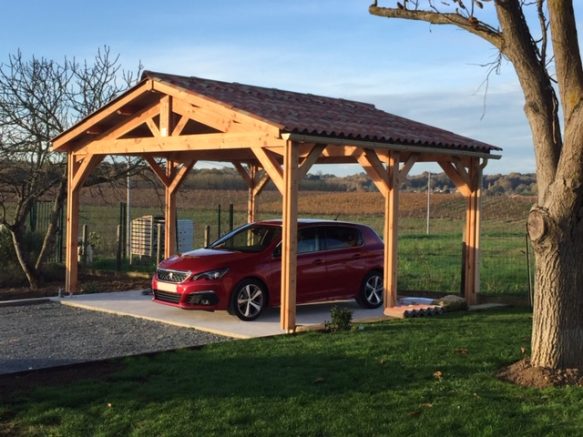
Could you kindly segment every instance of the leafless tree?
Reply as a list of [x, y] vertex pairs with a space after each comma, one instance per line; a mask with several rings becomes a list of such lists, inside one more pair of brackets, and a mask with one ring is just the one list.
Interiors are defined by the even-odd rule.
[[[576, 21], [572, 1], [568, 0], [422, 0], [403, 0], [384, 7], [375, 3], [369, 7], [369, 13], [382, 17], [420, 20], [439, 25], [454, 25], [485, 40], [498, 49], [501, 55], [513, 65], [525, 98], [524, 109], [531, 129], [536, 159], [538, 198], [528, 217], [529, 235], [535, 249], [536, 267], [536, 294], [534, 307], [531, 360], [532, 365], [558, 369], [574, 367], [583, 368], [583, 288], [581, 284], [583, 273], [583, 73], [577, 34]], [[493, 17], [490, 22], [486, 22], [488, 15]]]
[[[58, 216], [66, 197], [66, 166], [64, 155], [50, 152], [51, 139], [103, 105], [137, 80], [140, 67], [133, 73], [121, 69], [118, 56], [112, 56], [109, 47], [98, 50], [95, 57], [91, 62], [65, 58], [62, 62], [44, 58], [25, 59], [20, 51], [8, 56], [7, 62], [0, 65], [0, 223], [10, 232], [15, 254], [31, 288], [38, 288], [42, 269], [48, 254], [54, 246]], [[25, 250], [26, 220], [35, 202], [40, 199], [52, 200], [51, 215], [40, 252], [32, 254]], [[114, 163], [95, 175], [89, 184], [117, 178], [135, 170], [135, 165], [121, 165]]]

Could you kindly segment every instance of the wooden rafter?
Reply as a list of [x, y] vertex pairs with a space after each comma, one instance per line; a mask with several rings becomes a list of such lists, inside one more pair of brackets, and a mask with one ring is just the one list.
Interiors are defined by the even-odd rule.
[[152, 80], [148, 80], [122, 95], [94, 114], [81, 122], [64, 134], [54, 139], [52, 147], [53, 151], [62, 151], [64, 146], [68, 145], [71, 140], [87, 131], [91, 127], [113, 114], [115, 114], [119, 111], [126, 105], [145, 93], [151, 91], [152, 87]]
[[146, 120], [146, 124], [154, 137], [159, 137], [161, 136], [160, 131], [154, 120], [150, 118]]
[[120, 138], [146, 122], [150, 119], [159, 114], [160, 110], [159, 102], [156, 102], [155, 104], [137, 113], [130, 119], [126, 120], [123, 124], [116, 126], [105, 132], [99, 137], [94, 140], [108, 140]]
[[176, 124], [173, 129], [171, 135], [174, 136], [179, 136], [182, 132], [183, 130], [186, 126], [189, 121], [189, 117], [183, 115]]
[[198, 114], [197, 117], [203, 117], [206, 110], [208, 112], [213, 111], [217, 114], [219, 114], [226, 120], [244, 125], [246, 130], [262, 131], [274, 135], [279, 135], [279, 130], [284, 127], [274, 123], [249, 114], [246, 114], [204, 96], [198, 95], [193, 92], [174, 86], [169, 85], [158, 80], [154, 80], [153, 87], [156, 91], [175, 97], [177, 99], [199, 108], [206, 108]]

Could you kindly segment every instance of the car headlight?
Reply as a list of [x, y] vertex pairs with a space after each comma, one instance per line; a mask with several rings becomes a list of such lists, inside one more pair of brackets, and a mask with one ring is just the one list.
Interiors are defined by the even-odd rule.
[[227, 268], [222, 268], [224, 269], [220, 269], [199, 273], [192, 276], [192, 280], [206, 279], [211, 280], [216, 280], [221, 278], [227, 273], [229, 269]]

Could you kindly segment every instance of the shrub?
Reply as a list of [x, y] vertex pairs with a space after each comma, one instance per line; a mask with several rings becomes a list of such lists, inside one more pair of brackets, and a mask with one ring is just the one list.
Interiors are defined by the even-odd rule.
[[353, 312], [345, 308], [338, 306], [334, 306], [331, 310], [331, 322], [326, 321], [324, 325], [326, 330], [330, 332], [334, 332], [341, 331], [350, 330], [352, 325], [352, 318]]

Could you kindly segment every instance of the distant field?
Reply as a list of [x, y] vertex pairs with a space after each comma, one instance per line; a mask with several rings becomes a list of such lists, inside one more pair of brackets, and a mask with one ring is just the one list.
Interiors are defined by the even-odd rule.
[[[431, 195], [429, 233], [426, 235], [427, 193], [400, 193], [399, 289], [404, 290], [418, 290], [458, 292], [460, 287], [461, 253], [462, 234], [465, 218], [465, 200], [457, 194], [435, 194]], [[527, 213], [535, 199], [522, 196], [483, 197], [482, 208], [482, 231], [481, 276], [482, 292], [486, 294], [508, 294], [527, 295], [528, 283], [525, 249], [525, 224]], [[371, 225], [381, 236], [383, 227], [383, 199], [379, 193], [357, 192], [328, 193], [309, 191], [299, 194], [299, 216], [355, 221]], [[234, 206], [234, 226], [245, 223], [247, 194], [242, 191], [210, 190], [182, 191], [178, 198], [178, 218], [194, 220], [194, 247], [203, 246], [204, 227], [210, 224], [212, 240], [218, 236], [217, 205], [221, 204], [221, 233], [228, 231], [228, 209], [231, 202]], [[125, 191], [106, 190], [99, 196], [88, 190], [82, 194], [81, 219], [97, 237], [96, 256], [110, 258], [115, 255], [115, 231], [119, 217], [119, 202], [125, 199]], [[163, 192], [142, 189], [131, 191], [131, 218], [147, 215], [163, 215]], [[276, 191], [266, 191], [258, 199], [258, 219], [279, 217], [281, 213], [281, 199]]]

